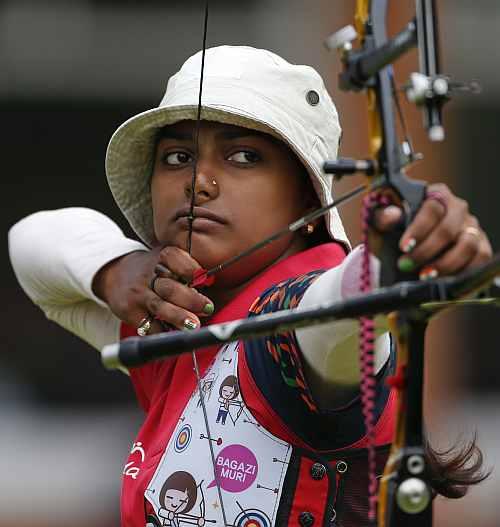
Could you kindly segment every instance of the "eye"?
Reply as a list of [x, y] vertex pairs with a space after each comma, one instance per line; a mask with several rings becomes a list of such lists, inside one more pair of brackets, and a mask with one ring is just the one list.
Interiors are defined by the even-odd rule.
[[192, 160], [192, 156], [186, 152], [180, 151], [171, 152], [165, 153], [162, 157], [162, 162], [167, 165], [174, 166], [178, 166], [190, 163]]
[[228, 157], [229, 160], [234, 162], [244, 164], [248, 164], [255, 163], [260, 160], [259, 155], [252, 151], [244, 150], [235, 152]]

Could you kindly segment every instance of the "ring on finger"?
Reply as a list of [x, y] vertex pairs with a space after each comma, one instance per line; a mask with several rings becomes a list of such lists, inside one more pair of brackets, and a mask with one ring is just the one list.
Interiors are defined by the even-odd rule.
[[172, 274], [170, 270], [167, 267], [160, 263], [157, 263], [155, 267], [155, 273], [159, 275], [163, 273], [166, 277], [170, 277]]
[[475, 227], [471, 226], [467, 226], [469, 227], [465, 227], [462, 232], [465, 234], [467, 234], [471, 235], [475, 237], [479, 240], [481, 236], [481, 233], [479, 229]]
[[181, 281], [179, 276], [175, 274], [171, 271], [165, 266], [161, 264], [157, 264], [155, 267], [155, 272], [158, 277], [165, 278], [169, 278], [176, 281]]
[[155, 288], [155, 286], [156, 280], [160, 278], [160, 276], [156, 274], [155, 274], [151, 280], [150, 283], [150, 289], [154, 292], [156, 293]]
[[143, 337], [147, 335], [150, 331], [151, 330], [153, 317], [149, 315], [145, 317], [140, 321], [136, 331], [139, 336]]

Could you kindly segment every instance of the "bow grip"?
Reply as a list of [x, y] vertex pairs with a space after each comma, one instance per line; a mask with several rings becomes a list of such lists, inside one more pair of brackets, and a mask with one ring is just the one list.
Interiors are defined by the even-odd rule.
[[425, 198], [427, 185], [424, 181], [412, 180], [403, 177], [396, 183], [392, 183], [381, 192], [389, 197], [390, 203], [394, 204], [402, 208], [403, 214], [401, 220], [390, 231], [383, 233], [381, 246], [377, 252], [377, 255], [381, 262], [381, 270], [380, 285], [386, 287], [399, 282], [413, 280], [418, 280], [419, 275], [418, 269], [411, 272], [404, 272], [400, 271], [397, 265], [398, 260], [403, 254], [399, 246], [400, 240], [404, 232], [414, 218], [421, 206]]

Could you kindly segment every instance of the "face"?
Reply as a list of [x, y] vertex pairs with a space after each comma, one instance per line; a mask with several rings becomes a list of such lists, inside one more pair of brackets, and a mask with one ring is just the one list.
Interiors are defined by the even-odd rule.
[[[239, 127], [212, 122], [202, 121], [200, 127], [196, 183], [194, 189], [194, 214], [192, 238], [192, 256], [205, 268], [213, 267], [248, 248], [296, 220], [315, 206], [316, 199], [309, 179], [302, 165], [285, 145], [268, 135]], [[164, 129], [157, 146], [151, 186], [155, 233], [159, 244], [177, 246], [186, 250], [189, 224], [188, 218], [191, 199], [195, 149], [194, 136], [196, 125], [194, 121], [183, 121]], [[241, 283], [277, 260], [304, 249], [306, 245], [304, 235], [299, 232], [286, 236], [224, 271], [224, 283], [231, 286]]]
[[164, 508], [169, 511], [176, 512], [182, 512], [188, 502], [188, 496], [187, 491], [181, 491], [174, 489], [169, 489], [165, 495], [164, 504]]
[[234, 392], [235, 392], [234, 388], [229, 386], [224, 386], [221, 391], [221, 393], [222, 397], [226, 399], [230, 399], [234, 396]]

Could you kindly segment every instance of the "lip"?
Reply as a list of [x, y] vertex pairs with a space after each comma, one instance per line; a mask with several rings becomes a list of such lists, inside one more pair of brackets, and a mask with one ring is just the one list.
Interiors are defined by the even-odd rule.
[[[194, 206], [193, 210], [194, 220], [199, 219], [203, 219], [222, 224], [224, 224], [228, 222], [222, 217], [206, 208]], [[174, 216], [174, 221], [185, 218], [187, 219], [190, 213], [190, 207], [184, 207], [179, 209]]]

